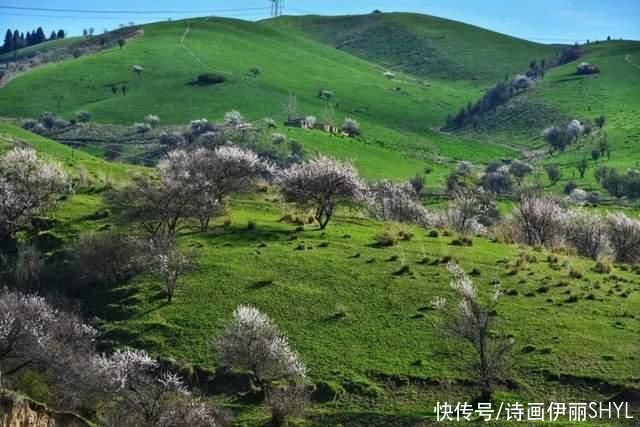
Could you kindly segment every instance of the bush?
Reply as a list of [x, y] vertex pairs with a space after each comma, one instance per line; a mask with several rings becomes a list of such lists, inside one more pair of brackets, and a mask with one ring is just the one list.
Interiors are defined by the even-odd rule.
[[197, 82], [202, 85], [222, 84], [226, 81], [225, 77], [219, 74], [213, 73], [207, 73], [203, 74], [200, 74], [197, 79]]
[[361, 135], [361, 131], [359, 123], [355, 120], [350, 118], [346, 118], [342, 126], [342, 130], [347, 134], [352, 137]]
[[85, 111], [79, 111], [77, 112], [76, 113], [76, 118], [77, 122], [84, 123], [89, 122], [91, 117], [89, 112]]
[[576, 189], [578, 188], [577, 183], [576, 185], [575, 181], [568, 181], [564, 188], [564, 194], [569, 195]]
[[108, 284], [113, 284], [127, 279], [134, 274], [141, 272], [145, 269], [146, 261], [140, 254], [146, 253], [142, 242], [117, 232], [102, 232], [83, 235], [75, 246], [74, 253], [74, 271], [78, 274], [80, 279], [93, 283]]
[[608, 274], [612, 271], [612, 266], [610, 262], [604, 261], [598, 261], [595, 266], [594, 269], [595, 272], [601, 274]]
[[597, 67], [589, 63], [583, 62], [578, 65], [576, 70], [576, 74], [580, 75], [584, 75], [595, 74], [599, 73], [600, 71]]
[[397, 238], [389, 233], [388, 232], [384, 232], [384, 233], [379, 234], [374, 237], [377, 246], [384, 247], [388, 247], [393, 246], [397, 244]]

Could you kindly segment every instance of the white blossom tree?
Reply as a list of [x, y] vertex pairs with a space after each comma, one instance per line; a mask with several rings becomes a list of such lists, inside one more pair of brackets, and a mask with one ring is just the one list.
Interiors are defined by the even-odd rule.
[[295, 351], [291, 349], [288, 339], [268, 316], [253, 306], [239, 305], [234, 312], [232, 321], [225, 328], [219, 337], [216, 346], [219, 364], [223, 366], [243, 369], [252, 373], [259, 384], [265, 389], [270, 381], [289, 380], [296, 382], [305, 382], [308, 370]]
[[79, 379], [83, 378], [86, 368], [86, 362], [91, 359], [97, 333], [94, 328], [84, 323], [80, 317], [72, 313], [56, 309], [42, 297], [4, 289], [0, 291], [0, 384], [26, 368], [40, 371], [57, 389], [57, 399], [64, 400], [67, 405], [74, 406], [84, 397], [78, 394], [85, 389], [86, 383]]
[[640, 220], [630, 218], [620, 211], [609, 215], [606, 219], [609, 239], [615, 256], [616, 261], [622, 262], [635, 263], [640, 262]]
[[[471, 350], [469, 354], [463, 354], [465, 366], [477, 378], [480, 388], [482, 402], [490, 402], [497, 381], [503, 378], [507, 372], [509, 365], [509, 357], [513, 343], [513, 339], [507, 337], [496, 325], [497, 320], [494, 313], [502, 292], [498, 288], [487, 301], [483, 300], [473, 282], [457, 264], [449, 263], [447, 267], [453, 276], [451, 284], [458, 298], [457, 307], [451, 312], [445, 313], [441, 322], [437, 323], [438, 332], [446, 336], [460, 340], [470, 346]], [[440, 298], [433, 301], [433, 306], [443, 311], [446, 305], [446, 301]]]
[[70, 182], [60, 164], [41, 160], [32, 148], [14, 148], [0, 158], [0, 235], [12, 237], [17, 229], [27, 224], [33, 217], [42, 213], [53, 206], [63, 195], [71, 191]]
[[557, 242], [562, 235], [562, 229], [565, 222], [566, 212], [554, 197], [541, 194], [537, 191], [530, 189], [526, 189], [521, 193], [519, 202], [514, 212], [514, 220], [519, 234], [518, 238], [524, 243], [531, 245], [551, 245]]
[[417, 194], [413, 187], [410, 183], [396, 184], [386, 179], [375, 184], [370, 190], [367, 195], [367, 204], [373, 217], [379, 220], [401, 222], [421, 225], [426, 226], [429, 221], [429, 214], [424, 206], [419, 202]]
[[152, 358], [143, 350], [118, 350], [110, 356], [102, 355], [95, 358], [95, 368], [101, 376], [106, 392], [114, 397], [113, 406], [107, 408], [105, 416], [109, 418], [117, 425], [132, 425], [136, 423], [153, 426], [157, 425], [167, 414], [171, 399], [178, 397], [187, 397], [189, 393], [181, 378], [176, 375], [161, 368], [160, 364]]
[[234, 110], [227, 112], [224, 116], [224, 125], [234, 128], [238, 128], [242, 127], [245, 123], [245, 119], [239, 111]]
[[184, 150], [177, 150], [169, 153], [165, 159], [159, 163], [158, 167], [161, 180], [169, 187], [179, 189], [184, 194], [183, 199], [187, 200], [186, 205], [192, 216], [197, 217], [203, 229], [208, 228], [210, 218], [224, 209], [225, 200], [230, 194], [248, 191], [262, 174], [268, 174], [272, 172], [272, 166], [262, 160], [253, 152], [233, 145], [225, 145], [212, 150], [202, 148], [190, 151]]
[[323, 156], [318, 156], [304, 163], [296, 164], [278, 173], [275, 180], [279, 185], [286, 201], [294, 203], [304, 209], [314, 209], [314, 218], [322, 230], [326, 227], [338, 205], [363, 200], [366, 192], [366, 185], [361, 181], [355, 168], [351, 163], [344, 163], [334, 159]]
[[476, 195], [469, 191], [459, 189], [454, 191], [453, 196], [449, 203], [449, 206], [444, 210], [437, 213], [433, 220], [435, 226], [441, 228], [453, 230], [463, 235], [482, 234], [486, 232], [485, 228], [479, 221], [481, 210], [480, 200]]
[[604, 255], [609, 251], [609, 243], [607, 225], [600, 216], [581, 209], [568, 212], [565, 222], [564, 233], [566, 241], [575, 248], [579, 255], [591, 258], [595, 260]]
[[157, 237], [151, 240], [150, 245], [150, 251], [151, 263], [154, 267], [154, 271], [158, 275], [167, 294], [167, 302], [171, 303], [176, 289], [182, 281], [184, 277], [194, 269], [194, 264], [195, 252], [179, 248], [174, 240], [170, 238]]

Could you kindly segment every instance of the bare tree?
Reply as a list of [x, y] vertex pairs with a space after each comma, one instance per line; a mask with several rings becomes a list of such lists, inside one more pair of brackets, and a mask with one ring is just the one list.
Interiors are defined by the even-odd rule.
[[356, 170], [351, 163], [343, 163], [337, 160], [322, 156], [318, 156], [305, 163], [296, 164], [278, 174], [276, 180], [280, 186], [286, 201], [294, 203], [304, 209], [314, 208], [314, 217], [322, 230], [326, 227], [338, 205], [363, 199], [366, 191], [366, 186], [360, 179]]
[[114, 212], [120, 214], [122, 220], [138, 224], [147, 232], [152, 235], [162, 234], [172, 236], [180, 229], [185, 226], [185, 222], [188, 217], [189, 200], [185, 198], [185, 191], [179, 185], [149, 176], [138, 174], [132, 176], [129, 184], [122, 188], [109, 191], [105, 196], [108, 204]]
[[146, 254], [144, 242], [131, 236], [122, 233], [111, 231], [107, 231], [99, 233], [90, 233], [82, 235], [73, 250], [73, 267], [80, 279], [91, 283], [114, 284], [127, 279], [133, 275], [146, 269], [147, 262], [141, 254]]
[[[459, 299], [457, 306], [454, 311], [445, 314], [442, 321], [437, 324], [438, 331], [444, 335], [463, 341], [471, 348], [471, 353], [467, 355], [466, 366], [474, 375], [477, 379], [480, 387], [482, 401], [490, 403], [496, 383], [506, 375], [509, 367], [509, 358], [513, 343], [513, 339], [507, 337], [496, 325], [497, 321], [494, 313], [501, 295], [501, 291], [497, 289], [486, 303], [478, 296], [478, 291], [471, 280], [457, 264], [449, 262], [448, 267], [453, 276], [451, 284]], [[445, 303], [443, 299], [438, 299], [433, 302], [434, 307], [444, 310]]]

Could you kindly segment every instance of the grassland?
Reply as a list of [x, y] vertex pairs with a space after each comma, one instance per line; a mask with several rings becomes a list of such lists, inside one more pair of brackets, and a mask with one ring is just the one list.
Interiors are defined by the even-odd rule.
[[[640, 56], [640, 42], [626, 41], [610, 41], [590, 44], [582, 47], [583, 55], [580, 59], [550, 71], [543, 80], [538, 81], [534, 89], [514, 98], [506, 104], [481, 118], [476, 128], [469, 127], [457, 133], [468, 138], [522, 146], [539, 153], [535, 157], [543, 160], [542, 164], [558, 164], [564, 171], [564, 178], [554, 190], [560, 191], [565, 182], [572, 179], [585, 189], [598, 189], [593, 174], [597, 166], [604, 165], [622, 170], [638, 167], [640, 135], [640, 124], [636, 118], [640, 111], [640, 69], [632, 61]], [[557, 153], [551, 156], [547, 155], [547, 146], [541, 137], [542, 130], [547, 126], [574, 118], [591, 121], [602, 114], [608, 119], [605, 129], [611, 149], [611, 158], [601, 158], [596, 162], [591, 159], [591, 151], [597, 147], [598, 137], [587, 139], [585, 143], [568, 147], [564, 153]], [[577, 64], [584, 61], [594, 64], [602, 71], [596, 75], [578, 76], [575, 72]], [[589, 169], [584, 178], [580, 177], [574, 166], [582, 159], [588, 159]]]
[[[475, 144], [473, 150], [463, 149], [464, 141], [434, 133], [430, 129], [443, 121], [447, 114], [479, 95], [480, 91], [463, 82], [431, 80], [426, 82], [400, 73], [395, 81], [386, 80], [379, 66], [290, 32], [277, 30], [263, 24], [224, 19], [207, 19], [154, 24], [144, 27], [144, 35], [129, 42], [124, 49], [111, 50], [34, 70], [11, 82], [4, 88], [0, 106], [0, 114], [16, 117], [37, 117], [45, 110], [69, 119], [79, 110], [89, 110], [94, 120], [104, 123], [132, 124], [150, 113], [159, 114], [163, 125], [184, 124], [193, 119], [204, 117], [218, 121], [226, 111], [237, 109], [252, 121], [271, 116], [281, 122], [285, 117], [284, 108], [290, 93], [297, 97], [300, 115], [314, 114], [323, 121], [326, 103], [317, 97], [319, 88], [331, 90], [336, 94], [332, 104], [339, 124], [344, 117], [350, 116], [360, 120], [368, 145], [376, 144], [399, 153], [379, 152], [378, 162], [401, 155], [413, 159], [413, 164], [422, 161], [437, 169], [453, 159], [469, 159], [482, 162], [498, 157], [516, 157], [517, 151], [491, 144]], [[335, 154], [328, 147], [335, 146], [335, 139], [319, 133], [300, 134], [300, 142], [328, 154]], [[192, 84], [198, 75], [207, 72], [218, 72], [229, 79], [223, 85], [201, 86]], [[396, 169], [394, 176], [406, 177], [423, 168], [390, 166], [385, 170]], [[128, 87], [127, 96], [111, 94], [112, 84], [119, 88], [124, 84]], [[131, 71], [135, 63], [146, 68], [141, 78], [135, 77]], [[248, 71], [256, 64], [262, 71], [258, 78], [249, 77]], [[374, 153], [356, 152], [354, 157], [372, 157]], [[346, 150], [334, 151], [338, 156]]]
[[511, 75], [526, 70], [530, 61], [549, 57], [556, 51], [557, 47], [529, 42], [466, 24], [432, 16], [408, 13], [374, 13], [366, 15], [342, 16], [329, 17], [325, 16], [282, 17], [264, 21], [274, 28], [291, 30], [362, 58], [393, 71], [400, 71], [416, 76], [449, 80], [465, 80], [479, 86], [502, 80], [506, 74]]
[[[162, 290], [153, 276], [141, 276], [113, 287], [83, 290], [85, 314], [96, 317], [106, 332], [102, 346], [135, 346], [189, 365], [215, 369], [215, 352], [211, 343], [236, 304], [254, 304], [269, 313], [288, 334], [310, 368], [313, 382], [326, 381], [344, 395], [335, 403], [315, 404], [311, 412], [312, 426], [349, 420], [370, 425], [407, 425], [432, 417], [432, 404], [446, 392], [451, 397], [468, 398], [470, 390], [462, 384], [469, 376], [452, 361], [460, 348], [449, 345], [435, 333], [433, 324], [438, 315], [429, 308], [434, 296], [452, 297], [445, 258], [457, 259], [467, 271], [476, 270], [474, 278], [483, 293], [490, 293], [497, 282], [507, 293], [497, 313], [516, 340], [517, 368], [514, 373], [515, 385], [501, 389], [497, 397], [508, 400], [527, 400], [551, 393], [559, 399], [605, 398], [623, 386], [637, 382], [640, 287], [637, 275], [620, 267], [607, 276], [593, 273], [594, 262], [561, 255], [559, 262], [549, 263], [547, 253], [475, 238], [471, 248], [450, 245], [455, 236], [428, 237], [424, 229], [374, 222], [343, 211], [324, 233], [308, 225], [303, 231], [281, 220], [283, 211], [275, 193], [235, 199], [211, 232], [181, 235], [180, 244], [198, 249], [198, 268], [178, 290], [173, 304], [166, 304]], [[82, 233], [115, 227], [115, 217], [105, 215], [100, 193], [81, 191], [59, 206], [55, 228], [48, 231], [70, 246]], [[3, 124], [3, 140], [26, 140], [46, 156], [70, 163], [68, 148]], [[251, 426], [268, 415], [245, 402], [226, 395], [227, 403], [240, 410], [240, 421]], [[373, 236], [384, 231], [396, 233], [400, 230], [411, 231], [415, 237], [390, 248], [376, 248]], [[105, 163], [78, 152], [71, 165], [83, 165], [99, 173]], [[256, 222], [255, 230], [247, 227], [248, 221]]]
[[[473, 396], [468, 373], [458, 365], [461, 348], [436, 334], [431, 300], [437, 296], [453, 297], [445, 261], [455, 259], [470, 273], [483, 294], [490, 294], [497, 283], [506, 292], [496, 314], [516, 341], [513, 382], [500, 386], [496, 398], [504, 401], [552, 399], [560, 401], [599, 401], [640, 383], [640, 276], [627, 266], [617, 265], [609, 275], [594, 272], [595, 262], [475, 237], [471, 247], [452, 246], [455, 235], [428, 236], [425, 229], [371, 221], [352, 211], [340, 211], [324, 233], [310, 224], [300, 228], [281, 220], [286, 209], [272, 188], [260, 194], [232, 199], [227, 212], [208, 233], [181, 233], [180, 245], [196, 248], [198, 269], [187, 277], [170, 305], [153, 275], [142, 275], [114, 286], [78, 290], [84, 312], [106, 331], [100, 348], [134, 346], [190, 366], [214, 370], [216, 357], [212, 343], [237, 304], [253, 304], [268, 313], [281, 326], [308, 365], [313, 383], [325, 382], [340, 395], [336, 401], [312, 404], [308, 425], [416, 425], [433, 423], [433, 407], [436, 400], [468, 400]], [[220, 119], [225, 112], [236, 108], [253, 121], [269, 116], [282, 121], [289, 92], [297, 96], [301, 112], [321, 117], [326, 104], [316, 97], [320, 87], [335, 91], [339, 117], [354, 116], [363, 124], [363, 138], [350, 138], [279, 126], [278, 131], [302, 143], [309, 154], [320, 152], [352, 160], [366, 179], [404, 179], [432, 166], [427, 185], [440, 185], [456, 160], [467, 159], [480, 163], [520, 154], [511, 145], [531, 151], [542, 147], [536, 127], [549, 117], [592, 117], [606, 113], [613, 153], [610, 165], [632, 166], [637, 159], [637, 84], [633, 64], [637, 43], [594, 44], [584, 58], [602, 68], [601, 75], [582, 78], [572, 76], [575, 63], [553, 70], [535, 90], [516, 100], [543, 117], [490, 130], [500, 144], [482, 141], [484, 128], [449, 136], [431, 131], [450, 113], [479, 96], [482, 86], [525, 68], [531, 58], [548, 56], [553, 49], [435, 18], [397, 15], [327, 19], [333, 29], [353, 28], [360, 39], [356, 47], [335, 50], [328, 34], [317, 34], [320, 17], [284, 18], [259, 24], [223, 19], [206, 19], [153, 24], [121, 50], [112, 50], [37, 69], [16, 79], [1, 90], [0, 114], [33, 117], [48, 109], [69, 119], [79, 109], [89, 110], [95, 121], [128, 125], [151, 113], [160, 115], [163, 124], [183, 124], [194, 118]], [[84, 169], [93, 181], [63, 202], [55, 214], [56, 220], [50, 231], [61, 243], [48, 254], [63, 270], [51, 287], [67, 285], [69, 250], [82, 233], [119, 227], [117, 219], [105, 209], [101, 193], [106, 184], [126, 179], [127, 173], [146, 169], [110, 162], [32, 134], [7, 123], [0, 123], [0, 150], [27, 143], [46, 157], [62, 162], [78, 181]], [[399, 42], [423, 43], [439, 59], [431, 65], [416, 57], [403, 64], [390, 52], [375, 58], [366, 36], [401, 27]], [[238, 416], [238, 425], [263, 425], [269, 417], [265, 410], [235, 394], [219, 396]], [[400, 230], [412, 232], [413, 238], [386, 249], [374, 246], [374, 237], [384, 231], [397, 235]], [[211, 71], [229, 76], [224, 85], [200, 86], [191, 84], [198, 74]], [[591, 150], [587, 147], [545, 160], [567, 166]], [[500, 46], [492, 56], [463, 43], [470, 39]], [[129, 86], [127, 96], [110, 94], [113, 84]], [[382, 77], [385, 68], [401, 70], [393, 82]], [[134, 63], [146, 68], [140, 79], [131, 74]], [[452, 82], [442, 76], [457, 72], [467, 80]], [[256, 79], [247, 73], [254, 64], [263, 71]]]

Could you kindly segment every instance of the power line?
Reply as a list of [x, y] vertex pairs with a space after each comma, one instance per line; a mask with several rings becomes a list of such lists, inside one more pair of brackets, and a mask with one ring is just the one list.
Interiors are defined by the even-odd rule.
[[268, 10], [271, 9], [267, 7], [253, 8], [236, 8], [212, 10], [161, 10], [147, 11], [115, 10], [99, 10], [77, 9], [67, 9], [45, 8], [28, 7], [8, 6], [0, 5], [0, 9], [3, 9], [37, 11], [52, 12], [75, 13], [87, 13], [110, 14], [170, 14], [213, 13], [229, 13], [247, 11]]
[[[97, 16], [75, 15], [45, 15], [20, 13], [0, 12], [0, 16], [18, 16], [33, 17], [49, 19], [83, 19], [106, 20], [118, 20], [122, 21], [128, 18], [125, 16]], [[249, 13], [233, 13], [232, 17], [243, 16], [266, 16], [266, 11], [262, 13], [251, 12]], [[137, 19], [165, 19], [172, 18], [172, 16], [163, 15], [161, 16], [154, 16], [148, 15], [146, 16], [136, 16]]]

